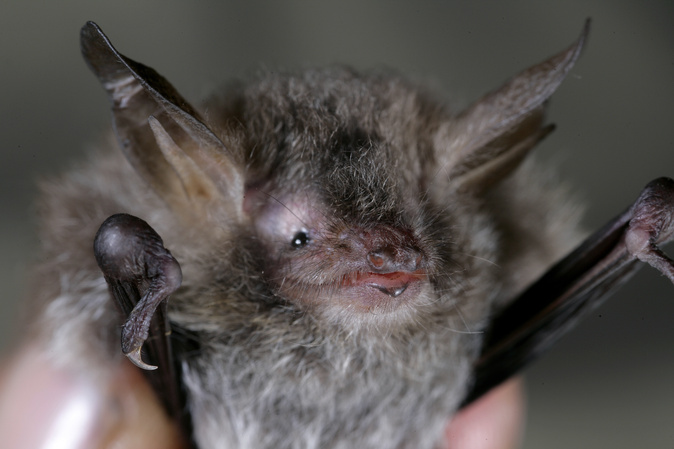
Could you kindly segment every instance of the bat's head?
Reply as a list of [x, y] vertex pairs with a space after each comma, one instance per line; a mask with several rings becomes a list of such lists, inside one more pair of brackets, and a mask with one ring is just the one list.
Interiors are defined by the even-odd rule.
[[255, 261], [253, 277], [264, 280], [273, 300], [353, 328], [402, 326], [437, 319], [439, 307], [451, 308], [475, 295], [490, 296], [497, 284], [483, 260], [498, 260], [491, 219], [481, 206], [483, 196], [510, 175], [531, 148], [553, 128], [544, 125], [544, 105], [577, 59], [587, 34], [587, 27], [577, 42], [563, 52], [523, 72], [458, 115], [451, 113], [424, 91], [392, 74], [363, 75], [344, 68], [305, 71], [298, 74], [268, 74], [234, 92], [203, 118], [155, 71], [118, 53], [96, 25], [89, 22], [82, 30], [82, 47], [85, 58], [112, 98], [117, 135], [127, 158], [185, 226], [211, 227], [231, 238], [245, 240]]
[[350, 323], [372, 320], [378, 322], [411, 318], [420, 306], [431, 301], [432, 284], [440, 266], [450, 261], [440, 256], [438, 247], [453, 247], [451, 235], [433, 235], [433, 228], [448, 228], [447, 215], [440, 212], [427, 186], [439, 175], [432, 140], [441, 122], [450, 120], [448, 114], [413, 87], [387, 75], [362, 76], [342, 67], [296, 74], [268, 75], [242, 92], [238, 102], [242, 111], [237, 121], [242, 127], [246, 181], [242, 212], [250, 222], [262, 256], [264, 276], [277, 295], [304, 309], [311, 309], [330, 319]]

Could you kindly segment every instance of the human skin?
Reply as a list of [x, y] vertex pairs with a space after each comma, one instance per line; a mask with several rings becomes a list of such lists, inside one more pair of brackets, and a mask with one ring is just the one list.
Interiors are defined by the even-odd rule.
[[521, 446], [522, 437], [526, 415], [523, 383], [521, 379], [516, 378], [508, 381], [491, 391], [458, 413], [446, 428], [446, 449], [513, 449]]

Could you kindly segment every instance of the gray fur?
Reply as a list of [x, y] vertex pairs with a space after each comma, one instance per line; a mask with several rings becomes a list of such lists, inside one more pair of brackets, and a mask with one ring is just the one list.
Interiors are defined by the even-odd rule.
[[[240, 222], [224, 215], [218, 204], [210, 204], [197, 224], [184, 221], [159, 193], [153, 191], [113, 144], [106, 143], [84, 164], [43, 186], [41, 205], [43, 248], [36, 295], [43, 305], [40, 331], [59, 361], [103, 377], [106, 366], [119, 361], [119, 321], [91, 249], [97, 227], [112, 213], [124, 212], [144, 218], [160, 235], [183, 269], [183, 286], [170, 298], [169, 313], [174, 326], [198, 334], [199, 351], [179, 354], [199, 448], [434, 448], [463, 397], [491, 309], [530, 282], [577, 241], [577, 209], [546, 172], [530, 160], [485, 190], [466, 190], [447, 177], [452, 168], [444, 165], [462, 139], [450, 133], [457, 116], [429, 93], [391, 73], [363, 74], [336, 67], [293, 74], [268, 74], [226, 92], [200, 109], [205, 123], [220, 138], [245, 178], [248, 212]], [[338, 278], [345, 263], [329, 251], [340, 232], [383, 225], [411, 231], [424, 256], [426, 277], [417, 294], [395, 309], [379, 305], [365, 312], [341, 305], [338, 286], [320, 280]], [[282, 219], [287, 209], [320, 230], [315, 249], [306, 256], [309, 262], [284, 259], [286, 241], [277, 242], [264, 233]]]

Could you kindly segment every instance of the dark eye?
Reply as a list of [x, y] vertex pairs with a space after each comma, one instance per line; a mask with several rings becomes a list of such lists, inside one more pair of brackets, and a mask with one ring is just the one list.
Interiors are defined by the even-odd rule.
[[305, 230], [304, 230], [297, 232], [293, 237], [291, 242], [291, 246], [294, 248], [300, 248], [305, 246], [309, 241], [310, 240], [308, 234]]

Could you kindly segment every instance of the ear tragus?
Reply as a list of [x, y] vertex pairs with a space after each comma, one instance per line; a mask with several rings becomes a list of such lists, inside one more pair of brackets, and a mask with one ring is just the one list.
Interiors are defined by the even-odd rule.
[[178, 146], [158, 120], [154, 117], [150, 115], [148, 121], [157, 143], [163, 155], [176, 172], [183, 188], [184, 195], [178, 201], [186, 201], [194, 207], [198, 207], [198, 205], [218, 199], [222, 199], [220, 193], [215, 185], [185, 152]]
[[529, 150], [554, 129], [552, 125], [543, 126], [546, 102], [559, 86], [578, 58], [588, 37], [590, 24], [588, 19], [578, 40], [564, 51], [520, 73], [497, 90], [487, 94], [459, 115], [454, 123], [440, 131], [446, 135], [443, 140], [452, 142], [444, 148], [438, 149], [438, 158], [449, 173], [449, 182], [462, 189], [484, 190], [502, 179], [518, 166]]
[[243, 179], [240, 168], [224, 145], [202, 122], [198, 114], [167, 80], [152, 69], [129, 59], [117, 52], [100, 28], [94, 22], [87, 22], [81, 31], [81, 47], [83, 56], [106, 90], [112, 103], [113, 116], [116, 134], [125, 155], [131, 164], [165, 202], [177, 213], [186, 219], [198, 217], [200, 209], [216, 200], [231, 218], [237, 219], [241, 217], [243, 190]]

